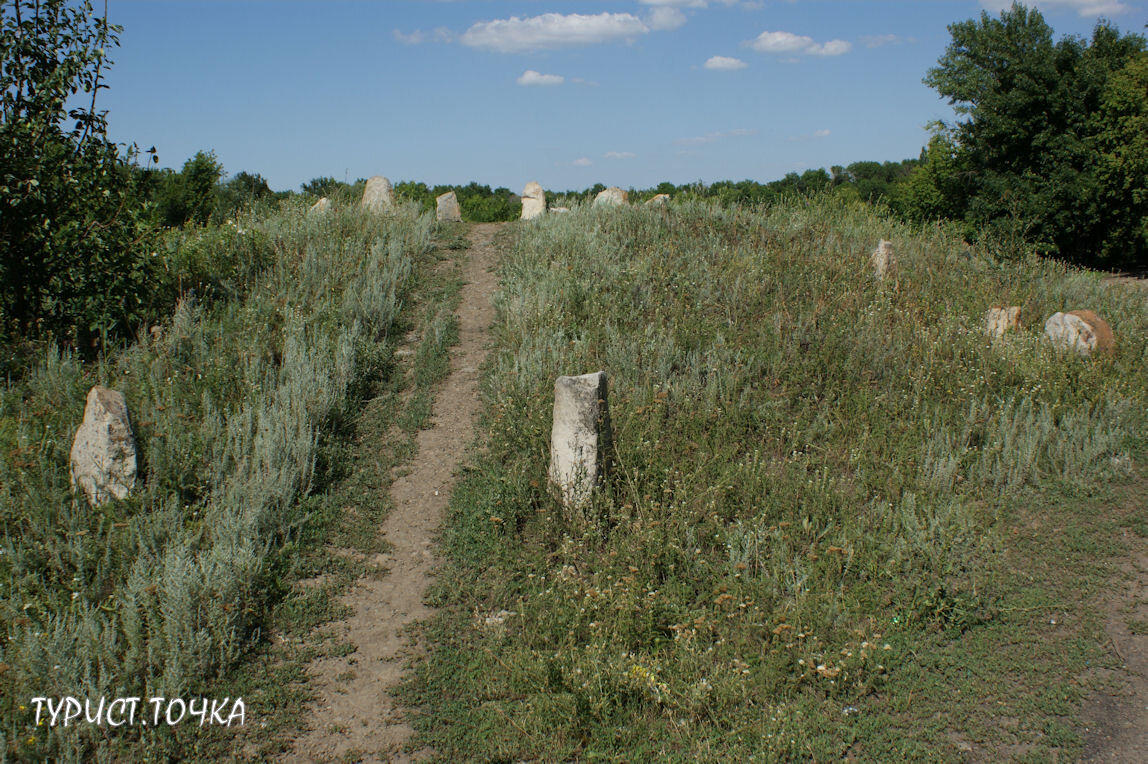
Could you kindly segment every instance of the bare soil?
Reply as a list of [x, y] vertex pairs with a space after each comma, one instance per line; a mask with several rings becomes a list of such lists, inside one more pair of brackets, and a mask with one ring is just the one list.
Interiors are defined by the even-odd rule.
[[290, 762], [355, 761], [359, 762], [416, 761], [428, 758], [430, 751], [404, 752], [413, 731], [391, 693], [401, 680], [408, 661], [419, 656], [420, 647], [409, 638], [409, 627], [433, 614], [423, 602], [437, 563], [433, 540], [443, 520], [449, 496], [465, 450], [473, 438], [479, 403], [479, 369], [485, 355], [488, 331], [495, 317], [491, 299], [496, 287], [494, 239], [500, 224], [476, 224], [469, 229], [471, 244], [458, 313], [460, 342], [451, 355], [450, 372], [436, 395], [430, 427], [417, 433], [417, 455], [390, 487], [394, 507], [379, 530], [391, 549], [374, 560], [386, 574], [361, 579], [341, 600], [354, 614], [333, 627], [355, 649], [343, 657], [325, 657], [314, 662], [309, 670], [318, 699], [309, 712], [308, 731], [296, 739]]

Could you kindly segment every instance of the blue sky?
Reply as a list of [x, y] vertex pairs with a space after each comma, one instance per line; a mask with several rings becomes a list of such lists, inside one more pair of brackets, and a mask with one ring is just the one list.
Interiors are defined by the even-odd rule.
[[[110, 139], [158, 149], [161, 165], [177, 168], [198, 150], [214, 150], [229, 174], [243, 170], [262, 174], [275, 190], [287, 190], [320, 175], [352, 180], [381, 173], [393, 180], [459, 185], [472, 181], [519, 190], [530, 179], [557, 190], [602, 184], [641, 188], [667, 181], [774, 180], [788, 172], [865, 160], [915, 158], [927, 140], [926, 123], [954, 116], [946, 103], [920, 81], [951, 40], [946, 25], [1004, 8], [1004, 0], [601, 0], [585, 2], [530, 0], [109, 0], [110, 21], [125, 27], [97, 107], [108, 110]], [[1057, 35], [1089, 36], [1098, 18], [1106, 17], [1124, 32], [1144, 32], [1148, 0], [1047, 0], [1035, 3]]]

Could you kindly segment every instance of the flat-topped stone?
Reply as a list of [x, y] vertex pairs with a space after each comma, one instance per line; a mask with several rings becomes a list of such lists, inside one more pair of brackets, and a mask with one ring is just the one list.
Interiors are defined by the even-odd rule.
[[606, 189], [598, 193], [593, 202], [594, 206], [619, 206], [628, 202], [628, 192], [618, 187], [614, 186]]
[[461, 210], [455, 192], [451, 191], [436, 197], [436, 216], [437, 220], [447, 222], [461, 222]]

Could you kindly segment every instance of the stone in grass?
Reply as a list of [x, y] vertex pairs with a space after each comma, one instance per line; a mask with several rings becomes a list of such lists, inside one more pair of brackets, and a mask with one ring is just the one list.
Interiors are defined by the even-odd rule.
[[618, 187], [609, 187], [597, 194], [593, 203], [594, 206], [620, 206], [626, 204], [628, 200], [628, 192]]
[[1066, 313], [1056, 312], [1045, 322], [1045, 335], [1057, 346], [1066, 350], [1073, 350], [1083, 356], [1088, 356], [1095, 352], [1108, 352], [1114, 348], [1114, 338], [1110, 326], [1091, 310], [1076, 310]]
[[395, 198], [391, 182], [384, 176], [373, 176], [367, 181], [361, 202], [361, 208], [369, 211], [386, 213], [393, 212], [395, 208]]
[[326, 197], [321, 197], [315, 204], [310, 207], [309, 212], [311, 214], [320, 214], [329, 211], [331, 207], [330, 199]]
[[545, 214], [547, 210], [546, 203], [545, 193], [539, 183], [533, 181], [527, 183], [521, 195], [522, 210], [521, 213], [521, 219], [528, 220]]
[[998, 338], [1010, 331], [1019, 329], [1019, 322], [1020, 308], [1016, 305], [1006, 307], [994, 307], [986, 311], [984, 319], [984, 330], [987, 335], [993, 338]]
[[570, 209], [568, 207], [560, 206], [549, 208], [549, 213], [560, 214], [565, 214], [570, 212]]
[[588, 502], [595, 487], [601, 484], [608, 469], [612, 439], [607, 400], [607, 376], [602, 371], [578, 376], [561, 376], [556, 379], [551, 442], [550, 480], [559, 490], [564, 505], [570, 508], [581, 508]]
[[670, 195], [662, 193], [663, 194], [657, 194], [646, 202], [646, 206], [664, 206], [670, 202]]
[[456, 195], [453, 190], [441, 195], [436, 198], [436, 217], [438, 221], [453, 222], [461, 222], [461, 210]]
[[881, 239], [877, 247], [870, 256], [870, 263], [873, 269], [874, 277], [878, 280], [883, 280], [895, 270], [896, 264], [891, 241]]
[[71, 451], [71, 482], [82, 489], [91, 505], [98, 506], [112, 498], [121, 499], [126, 497], [134, 485], [137, 471], [137, 452], [129, 415], [124, 397], [120, 392], [95, 385], [89, 392], [82, 424], [77, 431]]

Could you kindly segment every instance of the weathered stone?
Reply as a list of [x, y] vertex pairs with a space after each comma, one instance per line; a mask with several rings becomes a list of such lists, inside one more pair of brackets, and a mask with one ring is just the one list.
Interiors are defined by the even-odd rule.
[[874, 277], [879, 280], [883, 280], [895, 270], [896, 264], [891, 242], [883, 239], [879, 241], [878, 246], [870, 256], [870, 263], [873, 269]]
[[986, 311], [984, 319], [984, 330], [987, 335], [994, 338], [1002, 337], [1008, 331], [1019, 329], [1019, 321], [1020, 309], [1017, 305], [1007, 307], [994, 307]]
[[1114, 339], [1111, 329], [1106, 322], [1090, 310], [1078, 310], [1065, 313], [1057, 312], [1045, 322], [1045, 335], [1057, 346], [1066, 350], [1073, 350], [1085, 357], [1095, 352], [1108, 352], [1114, 348]]
[[561, 214], [569, 213], [570, 209], [561, 205], [556, 207], [551, 207], [549, 210], [550, 213]]
[[522, 208], [521, 219], [526, 220], [534, 218], [544, 214], [547, 212], [545, 193], [539, 183], [533, 181], [527, 183], [521, 195]]
[[90, 504], [97, 506], [112, 498], [123, 499], [128, 495], [135, 482], [137, 466], [137, 453], [129, 415], [124, 397], [120, 392], [95, 385], [89, 392], [82, 424], [77, 431], [71, 451], [71, 483], [83, 490]]
[[590, 374], [558, 377], [555, 383], [555, 397], [551, 441], [550, 479], [559, 489], [563, 502], [567, 507], [578, 508], [587, 503], [595, 487], [601, 483], [609, 467], [610, 452], [612, 439], [607, 400], [607, 377], [602, 371]]
[[461, 210], [455, 193], [451, 191], [436, 197], [436, 216], [438, 221], [455, 222], [461, 222]]
[[663, 206], [669, 203], [671, 197], [667, 194], [657, 194], [645, 203], [648, 206]]
[[326, 197], [322, 197], [314, 204], [310, 207], [309, 212], [311, 214], [320, 214], [329, 211], [331, 207], [330, 199]]
[[628, 192], [618, 187], [610, 187], [598, 193], [593, 202], [594, 206], [619, 206], [628, 202]]
[[361, 202], [361, 209], [377, 212], [392, 212], [395, 208], [395, 198], [391, 182], [384, 176], [374, 176], [367, 181]]

